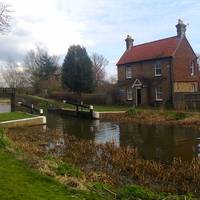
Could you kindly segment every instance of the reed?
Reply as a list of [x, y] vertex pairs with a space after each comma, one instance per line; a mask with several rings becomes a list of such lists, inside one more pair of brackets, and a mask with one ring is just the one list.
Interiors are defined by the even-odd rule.
[[[58, 178], [62, 179], [62, 175], [66, 173], [73, 173], [78, 174], [77, 179], [81, 178], [82, 180], [81, 184], [84, 185], [85, 181], [106, 183], [115, 186], [117, 186], [136, 183], [150, 188], [156, 191], [168, 192], [176, 194], [181, 194], [192, 193], [196, 195], [200, 195], [200, 160], [196, 158], [191, 161], [183, 161], [179, 158], [175, 158], [170, 164], [165, 164], [151, 160], [146, 160], [139, 158], [137, 150], [129, 147], [116, 147], [114, 143], [100, 144], [95, 144], [93, 141], [79, 140], [74, 137], [64, 134], [57, 130], [50, 130], [42, 131], [41, 129], [31, 128], [27, 130], [19, 129], [15, 129], [5, 132], [12, 143], [12, 146], [16, 149], [20, 149], [28, 155], [27, 157], [31, 158], [30, 163], [37, 168], [42, 166], [42, 168], [49, 172], [53, 176], [59, 176]], [[70, 172], [69, 171], [72, 165], [77, 167], [83, 171], [85, 175], [84, 177], [78, 175], [82, 174], [77, 170]], [[52, 158], [58, 164], [53, 164], [46, 158]], [[40, 159], [42, 158], [44, 163], [42, 165]], [[48, 162], [44, 162], [44, 160], [48, 160]], [[65, 165], [69, 163], [71, 165]]]

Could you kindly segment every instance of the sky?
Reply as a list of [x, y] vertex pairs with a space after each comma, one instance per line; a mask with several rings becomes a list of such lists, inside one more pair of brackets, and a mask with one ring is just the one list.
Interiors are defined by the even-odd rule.
[[172, 0], [91, 0], [4, 0], [4, 3], [9, 4], [12, 11], [11, 31], [8, 34], [0, 35], [0, 61], [5, 61], [9, 59], [13, 59], [17, 62], [22, 62], [24, 56], [29, 50], [34, 49], [36, 45], [48, 49], [49, 53], [59, 55], [61, 65], [67, 52], [69, 46], [75, 44], [79, 44], [85, 47], [89, 55], [95, 52], [101, 54], [108, 59], [109, 64], [106, 68], [106, 72], [107, 76], [116, 75], [116, 63], [125, 50], [125, 39], [128, 34], [134, 38], [134, 44], [139, 44], [176, 35], [176, 30], [175, 26], [180, 18], [188, 25], [186, 34], [195, 52], [200, 52], [200, 25], [199, 21], [200, 17], [200, 0], [180, 0], [176, 1]]

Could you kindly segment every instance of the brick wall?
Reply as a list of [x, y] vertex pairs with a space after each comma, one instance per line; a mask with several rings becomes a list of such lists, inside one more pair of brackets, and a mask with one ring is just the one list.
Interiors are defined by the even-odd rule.
[[[184, 37], [181, 42], [179, 47], [176, 52], [173, 61], [173, 78], [174, 82], [181, 81], [189, 81], [193, 82], [195, 81], [199, 82], [199, 71], [197, 63], [197, 59], [195, 54], [192, 49], [189, 43], [185, 37]], [[195, 65], [195, 75], [193, 76], [190, 75], [190, 66], [192, 61], [194, 61]]]
[[[155, 71], [154, 66], [157, 60], [152, 61], [147, 61], [136, 63], [130, 64], [129, 67], [131, 67], [132, 71], [132, 79], [126, 79], [126, 66], [118, 66], [118, 83], [119, 89], [127, 91], [127, 88], [131, 88], [136, 78], [137, 78], [142, 81], [142, 80], [146, 80], [142, 83], [147, 85], [145, 86], [148, 86], [144, 88], [141, 90], [145, 93], [142, 93], [142, 104], [147, 105], [154, 105], [155, 103], [155, 88], [159, 86], [161, 86], [163, 91], [163, 100], [167, 102], [170, 98], [170, 93], [171, 93], [170, 89], [170, 85], [171, 85], [169, 77], [170, 69], [170, 62], [171, 62], [169, 58], [165, 59], [158, 60], [160, 62], [162, 71], [162, 76], [158, 77], [155, 76]], [[124, 95], [120, 96], [124, 103], [125, 101], [126, 103], [126, 96], [123, 92]], [[133, 98], [135, 93], [133, 89]]]

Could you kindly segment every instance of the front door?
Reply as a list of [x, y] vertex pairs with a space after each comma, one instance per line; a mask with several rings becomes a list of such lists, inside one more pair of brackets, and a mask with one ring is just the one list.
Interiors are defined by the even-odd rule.
[[137, 106], [140, 106], [141, 104], [141, 88], [138, 89], [137, 87], [136, 92], [136, 98]]

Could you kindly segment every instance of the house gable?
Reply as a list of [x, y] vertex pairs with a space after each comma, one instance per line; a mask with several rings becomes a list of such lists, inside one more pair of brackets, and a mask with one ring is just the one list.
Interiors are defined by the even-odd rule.
[[[172, 68], [173, 74], [173, 81], [176, 82], [187, 82], [194, 81], [192, 82], [198, 81], [199, 83], [199, 71], [197, 63], [197, 57], [192, 48], [186, 37], [184, 36], [181, 41], [173, 56]], [[194, 67], [195, 71], [194, 76], [191, 76], [190, 69], [191, 63], [194, 62], [195, 68]]]

